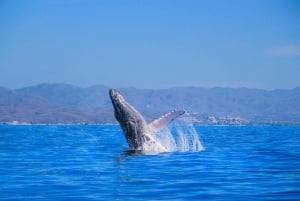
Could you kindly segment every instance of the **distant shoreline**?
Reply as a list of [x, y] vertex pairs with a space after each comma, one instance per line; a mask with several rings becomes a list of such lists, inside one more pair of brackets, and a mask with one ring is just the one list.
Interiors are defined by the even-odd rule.
[[[125, 98], [138, 110], [142, 113], [148, 123], [164, 114], [175, 109], [183, 109], [187, 111], [186, 121], [198, 125], [251, 125], [259, 124], [276, 125], [280, 124], [289, 125], [300, 125], [300, 86], [291, 90], [275, 90], [269, 91], [257, 89], [241, 88], [222, 88], [218, 87], [212, 88], [190, 87], [175, 87], [168, 89], [161, 89], [157, 90], [130, 88], [120, 88]], [[81, 88], [73, 85], [63, 84], [42, 84], [15, 90], [8, 90], [0, 87], [0, 124], [54, 124], [97, 125], [118, 124], [115, 119], [112, 105], [108, 95], [109, 87], [99, 85], [86, 88]]]
[[[109, 123], [89, 124], [79, 123], [80, 124], [73, 123], [67, 124], [69, 123], [40, 123], [34, 124], [24, 123], [16, 124], [4, 123], [0, 123], [0, 126], [119, 126], [118, 122], [117, 124]], [[239, 124], [204, 124], [194, 123], [191, 125], [198, 126], [300, 126], [300, 123], [257, 123]], [[179, 124], [177, 125], [182, 125], [184, 126], [185, 124]], [[186, 125], [190, 125], [191, 124], [186, 124]]]

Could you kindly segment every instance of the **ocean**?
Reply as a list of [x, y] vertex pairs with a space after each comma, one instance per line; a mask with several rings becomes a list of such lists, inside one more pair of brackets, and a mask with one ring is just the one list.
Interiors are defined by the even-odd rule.
[[[128, 146], [119, 125], [32, 125], [22, 126], [0, 125], [0, 200], [135, 200], [245, 200], [300, 200], [300, 126], [193, 126], [196, 136], [184, 139], [188, 142], [184, 145], [178, 141], [178, 136], [173, 136], [179, 149], [173, 149], [170, 153], [146, 154], [135, 154], [128, 151]], [[170, 128], [171, 135], [178, 135]], [[181, 134], [185, 134], [185, 130], [181, 130]]]

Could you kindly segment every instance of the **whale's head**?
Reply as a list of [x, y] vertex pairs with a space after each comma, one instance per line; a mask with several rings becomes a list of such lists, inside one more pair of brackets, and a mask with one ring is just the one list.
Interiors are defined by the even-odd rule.
[[109, 92], [110, 98], [114, 107], [114, 109], [121, 108], [119, 107], [123, 107], [123, 102], [125, 101], [123, 97], [120, 93], [119, 90], [115, 89], [110, 89]]
[[124, 118], [121, 117], [125, 117], [125, 114], [128, 109], [126, 107], [126, 102], [124, 98], [120, 93], [119, 90], [115, 89], [110, 89], [109, 92], [110, 97], [112, 104], [114, 108], [115, 114], [116, 119], [119, 121]]
[[109, 92], [110, 97], [112, 104], [113, 105], [116, 119], [122, 124], [122, 123], [130, 121], [136, 121], [137, 119], [141, 119], [142, 117], [136, 109], [126, 102], [125, 98], [121, 95], [120, 91], [116, 89], [110, 89]]

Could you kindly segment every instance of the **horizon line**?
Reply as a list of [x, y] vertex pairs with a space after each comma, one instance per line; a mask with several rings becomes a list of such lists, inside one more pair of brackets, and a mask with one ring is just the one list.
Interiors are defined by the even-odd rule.
[[269, 91], [282, 90], [291, 90], [295, 89], [300, 88], [300, 85], [290, 88], [267, 88], [259, 87], [239, 86], [228, 86], [214, 85], [210, 86], [198, 85], [176, 85], [167, 87], [146, 87], [126, 86], [110, 86], [103, 84], [94, 84], [86, 86], [82, 86], [70, 83], [64, 82], [41, 82], [43, 83], [34, 84], [21, 87], [11, 88], [0, 85], [0, 88], [3, 88], [7, 90], [18, 90], [26, 88], [35, 87], [41, 85], [67, 85], [80, 88], [83, 89], [98, 86], [109, 88], [126, 89], [130, 88], [142, 90], [165, 90], [177, 88], [192, 88], [213, 89], [218, 88], [231, 89], [253, 89]]

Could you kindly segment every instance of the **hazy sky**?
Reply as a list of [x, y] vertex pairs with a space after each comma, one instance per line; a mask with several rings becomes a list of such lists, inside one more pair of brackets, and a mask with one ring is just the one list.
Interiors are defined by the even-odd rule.
[[102, 84], [113, 87], [164, 88], [175, 86], [234, 87], [245, 87], [271, 89], [280, 88], [292, 88], [300, 86], [300, 1], [280, 0], [228, 0], [224, 1], [218, 0], [122, 0], [118, 1], [106, 0], [0, 0], [0, 86], [11, 88], [18, 88], [46, 82], [51, 83], [68, 83], [84, 87], [96, 84]]

